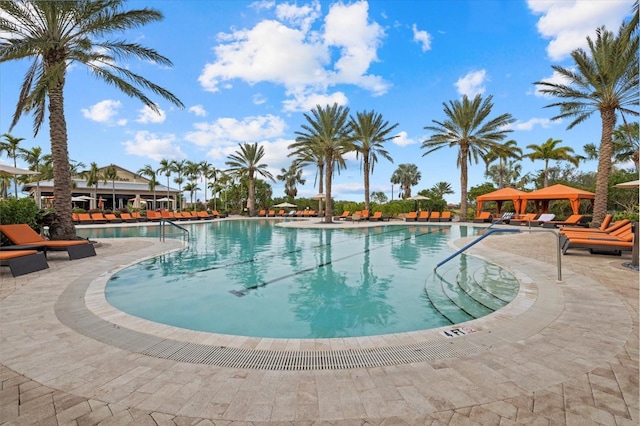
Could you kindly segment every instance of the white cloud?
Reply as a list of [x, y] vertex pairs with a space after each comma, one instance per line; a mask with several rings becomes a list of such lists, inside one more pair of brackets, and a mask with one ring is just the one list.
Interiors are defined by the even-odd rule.
[[209, 154], [213, 158], [222, 158], [223, 148], [230, 147], [235, 147], [238, 143], [262, 141], [279, 137], [284, 134], [286, 125], [283, 119], [279, 117], [271, 115], [262, 116], [246, 117], [241, 120], [234, 118], [220, 118], [210, 123], [194, 123], [195, 130], [187, 133], [184, 138], [187, 141], [201, 147], [213, 147]]
[[467, 95], [469, 97], [473, 97], [479, 94], [483, 94], [486, 88], [485, 88], [484, 84], [488, 79], [486, 74], [486, 70], [482, 70], [470, 72], [461, 78], [456, 81], [455, 85], [459, 94], [463, 95]]
[[[377, 61], [377, 52], [385, 33], [378, 23], [368, 21], [368, 3], [362, 1], [347, 5], [340, 3], [333, 4], [325, 17], [323, 29], [311, 29], [312, 25], [318, 25], [320, 14], [320, 1], [315, 1], [309, 6], [298, 6], [283, 4], [276, 7], [277, 19], [263, 20], [252, 28], [217, 34], [218, 44], [214, 47], [215, 61], [205, 65], [198, 80], [206, 91], [216, 92], [230, 86], [231, 81], [240, 80], [252, 85], [263, 81], [283, 86], [288, 97], [284, 104], [285, 110], [298, 110], [305, 100], [316, 96], [336, 96], [327, 94], [330, 87], [341, 84], [351, 84], [365, 89], [376, 95], [385, 94], [390, 85], [382, 77], [366, 73], [371, 63]], [[339, 54], [333, 61], [332, 56], [337, 50]]]
[[542, 15], [538, 21], [537, 26], [538, 31], [542, 36], [551, 40], [547, 48], [547, 52], [550, 59], [556, 61], [561, 60], [569, 56], [570, 52], [578, 48], [586, 47], [586, 36], [595, 37], [595, 29], [603, 25], [609, 30], [616, 32], [624, 17], [630, 13], [634, 0], [608, 0], [604, 1], [578, 0], [569, 1], [565, 0], [528, 0], [529, 9], [536, 15]]
[[[113, 117], [114, 117], [118, 114], [118, 110], [121, 106], [121, 102], [112, 100], [104, 100], [95, 104], [87, 109], [80, 109], [84, 117], [96, 122], [105, 123], [109, 123]], [[117, 124], [121, 123], [119, 121]]]
[[403, 131], [401, 131], [396, 138], [392, 139], [392, 141], [394, 144], [402, 147], [410, 145], [417, 143], [417, 141], [413, 139], [409, 138], [407, 132]]
[[521, 122], [519, 121], [513, 124], [510, 128], [514, 130], [528, 131], [533, 129], [535, 126], [539, 126], [543, 128], [549, 128], [552, 123], [551, 119], [543, 118], [532, 118], [525, 122]]
[[163, 159], [185, 159], [186, 155], [182, 151], [175, 143], [176, 140], [175, 135], [170, 134], [164, 135], [159, 135], [145, 131], [140, 131], [134, 134], [133, 140], [122, 142], [126, 153], [143, 157], [147, 157], [158, 162]]
[[307, 112], [319, 105], [324, 107], [326, 105], [332, 105], [336, 103], [339, 105], [345, 105], [348, 103], [348, 99], [344, 93], [339, 91], [331, 94], [311, 93], [294, 93], [293, 98], [283, 101], [283, 110], [289, 112]]
[[145, 124], [148, 123], [156, 123], [154, 124], [163, 123], [166, 119], [166, 114], [163, 110], [158, 107], [158, 112], [153, 111], [151, 108], [145, 105], [142, 109], [139, 110], [139, 115], [136, 121], [137, 122]]
[[199, 117], [204, 117], [208, 114], [202, 105], [195, 105], [189, 108], [189, 112], [190, 112]]
[[422, 52], [425, 52], [431, 49], [431, 42], [432, 36], [426, 31], [417, 29], [417, 25], [413, 24], [412, 28], [413, 34], [413, 40], [421, 45]]
[[256, 94], [252, 96], [252, 101], [254, 105], [261, 105], [267, 102], [267, 100], [265, 96], [261, 94]]

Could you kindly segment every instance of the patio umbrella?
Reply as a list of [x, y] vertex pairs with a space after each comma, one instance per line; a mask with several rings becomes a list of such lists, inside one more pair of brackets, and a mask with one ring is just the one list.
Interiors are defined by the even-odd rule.
[[326, 197], [326, 195], [321, 193], [320, 193], [310, 198], [312, 199], [319, 200], [319, 204], [318, 215], [320, 216], [322, 213], [322, 199], [323, 201]]
[[640, 180], [636, 180], [634, 181], [630, 181], [621, 183], [614, 185], [616, 188], [629, 189], [638, 189], [640, 186]]
[[407, 200], [414, 200], [415, 202], [415, 209], [417, 212], [418, 208], [418, 202], [422, 200], [430, 200], [430, 198], [419, 194], [407, 198]]
[[286, 202], [285, 202], [274, 205], [273, 207], [278, 208], [293, 208], [297, 207], [296, 205]]

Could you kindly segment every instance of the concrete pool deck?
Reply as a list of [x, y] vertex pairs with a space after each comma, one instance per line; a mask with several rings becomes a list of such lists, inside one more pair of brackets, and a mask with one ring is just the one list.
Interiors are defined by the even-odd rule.
[[[573, 251], [562, 257], [563, 282], [557, 283], [555, 239], [548, 231], [487, 238], [469, 252], [504, 267], [517, 276], [524, 288], [510, 307], [472, 323], [475, 333], [448, 339], [432, 331], [369, 338], [312, 340], [254, 339], [206, 335], [140, 321], [118, 313], [101, 303], [95, 288], [113, 271], [136, 260], [181, 247], [181, 242], [139, 238], [100, 240], [97, 257], [68, 261], [64, 253], [50, 253], [48, 270], [13, 278], [5, 266], [0, 269], [0, 424], [269, 424], [399, 425], [404, 424], [587, 424], [636, 425], [640, 422], [638, 395], [638, 273], [620, 265], [631, 258], [627, 252], [623, 257], [591, 255], [586, 251]], [[93, 315], [111, 324], [115, 337], [130, 332], [173, 340], [268, 351], [325, 351], [345, 349], [363, 350], [431, 341], [440, 344], [473, 344], [483, 349], [464, 355], [436, 357], [425, 361], [363, 368], [293, 371], [233, 368], [183, 362], [144, 354], [106, 343], [111, 337], [91, 336], [83, 326]], [[86, 308], [67, 315], [62, 300], [74, 298]], [[296, 226], [324, 226], [316, 220], [296, 221]], [[71, 290], [89, 288], [85, 296]], [[343, 226], [369, 226], [365, 223], [347, 223]]]

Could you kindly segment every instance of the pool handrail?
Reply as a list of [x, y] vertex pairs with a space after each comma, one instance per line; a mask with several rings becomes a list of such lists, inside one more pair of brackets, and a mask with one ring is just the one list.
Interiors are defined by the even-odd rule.
[[159, 223], [160, 227], [160, 241], [163, 242], [165, 241], [165, 224], [169, 224], [183, 231], [184, 232], [183, 236], [185, 236], [188, 243], [189, 239], [189, 230], [181, 226], [170, 220], [165, 218], [161, 218]]
[[479, 242], [490, 235], [494, 233], [501, 232], [520, 232], [520, 229], [508, 228], [492, 228], [487, 232], [471, 242], [466, 245], [442, 261], [438, 263], [434, 269], [434, 273], [440, 265], [441, 266], [456, 257], [460, 254], [466, 250]]

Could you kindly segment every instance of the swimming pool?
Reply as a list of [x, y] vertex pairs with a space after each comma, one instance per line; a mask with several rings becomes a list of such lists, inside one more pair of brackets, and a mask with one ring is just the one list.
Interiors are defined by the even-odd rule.
[[[253, 337], [304, 338], [354, 337], [403, 332], [439, 327], [482, 317], [506, 305], [518, 292], [518, 281], [504, 270], [473, 257], [459, 256], [434, 273], [435, 264], [450, 254], [449, 240], [479, 233], [477, 228], [453, 225], [392, 225], [388, 224], [367, 228], [296, 229], [279, 227], [274, 220], [223, 220], [206, 223], [182, 223], [191, 233], [190, 245], [183, 250], [144, 261], [119, 271], [112, 276], [106, 286], [106, 298], [110, 304], [129, 314], [157, 322], [188, 329]], [[159, 226], [79, 229], [77, 233], [89, 238], [139, 236], [158, 237]]]

